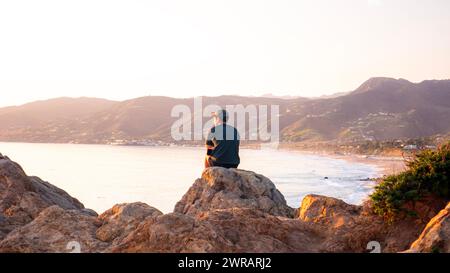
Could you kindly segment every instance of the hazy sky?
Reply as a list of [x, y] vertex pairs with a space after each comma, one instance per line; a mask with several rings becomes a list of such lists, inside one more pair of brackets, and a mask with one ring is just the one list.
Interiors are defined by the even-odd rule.
[[164, 95], [178, 97], [231, 94], [256, 95], [271, 93], [282, 95], [317, 96], [354, 89], [369, 77], [376, 76], [400, 77], [415, 81], [450, 78], [450, 0], [313, 0], [309, 1], [293, 0], [203, 0], [118, 1], [110, 0], [44, 1], [0, 0], [0, 106], [25, 103], [32, 100], [63, 96], [86, 96], [123, 99], [147, 95]]

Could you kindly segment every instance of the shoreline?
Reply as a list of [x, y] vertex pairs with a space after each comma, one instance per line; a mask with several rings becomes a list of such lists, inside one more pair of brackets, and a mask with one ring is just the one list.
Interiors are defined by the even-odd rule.
[[331, 155], [331, 154], [327, 155], [334, 158], [346, 160], [350, 162], [362, 163], [365, 164], [372, 165], [376, 167], [380, 170], [380, 178], [382, 177], [400, 173], [406, 169], [405, 163], [403, 158], [399, 157], [369, 156], [371, 155], [354, 155], [356, 154], [348, 155]]
[[355, 154], [348, 153], [346, 154], [341, 154], [324, 151], [316, 151], [297, 149], [279, 148], [279, 150], [284, 151], [293, 151], [300, 152], [305, 154], [322, 156], [337, 159], [344, 160], [349, 162], [360, 163], [374, 166], [379, 169], [380, 176], [375, 178], [382, 178], [382, 177], [400, 173], [406, 169], [405, 161], [402, 157], [396, 156], [367, 155]]

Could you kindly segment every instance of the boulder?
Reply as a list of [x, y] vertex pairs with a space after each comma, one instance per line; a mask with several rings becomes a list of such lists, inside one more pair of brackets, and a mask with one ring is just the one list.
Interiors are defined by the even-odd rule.
[[147, 218], [162, 215], [160, 211], [144, 203], [138, 202], [137, 203], [125, 204], [119, 204], [108, 210], [99, 216], [97, 220], [100, 226], [96, 232], [96, 237], [100, 240], [106, 242], [111, 242], [114, 240], [119, 240], [135, 229], [136, 229], [139, 224]]
[[241, 208], [248, 208], [260, 210], [273, 215], [289, 217], [294, 217], [295, 210], [287, 206], [284, 196], [278, 191], [273, 183], [267, 178], [262, 175], [253, 172], [235, 169], [227, 169], [219, 167], [206, 168], [199, 180], [198, 178], [188, 191], [176, 205], [174, 212], [189, 215], [194, 215], [216, 209]]
[[305, 197], [296, 213], [297, 219], [304, 222], [311, 223], [311, 227], [316, 233], [321, 235], [325, 239], [321, 242], [319, 252], [364, 252], [368, 242], [377, 238], [378, 234], [373, 234], [366, 223], [359, 220], [366, 218], [361, 216], [363, 210], [362, 206], [348, 204], [341, 200], [335, 198], [311, 194]]
[[167, 252], [173, 253], [186, 252], [198, 252], [202, 253], [211, 252], [218, 252], [218, 249], [226, 249], [228, 243], [226, 239], [218, 235], [211, 224], [207, 223], [202, 223], [196, 222], [195, 218], [190, 216], [178, 213], [170, 213], [153, 218], [150, 218], [145, 221], [133, 232], [128, 235], [123, 241], [111, 246], [110, 252], [138, 252], [142, 253]]
[[21, 167], [16, 163], [10, 160], [3, 155], [0, 159], [0, 213], [3, 223], [0, 227], [0, 238], [14, 229], [30, 222], [42, 211], [49, 206], [57, 205], [64, 209], [84, 209], [84, 205], [64, 191], [36, 177], [31, 177], [27, 176]]
[[0, 252], [178, 252], [224, 252], [228, 253], [253, 252], [367, 252], [368, 242], [375, 241], [380, 244], [382, 252], [399, 252], [409, 248], [408, 252], [429, 252], [436, 251], [449, 252], [449, 205], [438, 214], [442, 207], [442, 201], [431, 196], [405, 206], [419, 211], [415, 218], [404, 215], [391, 224], [374, 213], [369, 201], [360, 206], [348, 204], [338, 199], [317, 195], [307, 195], [297, 210], [290, 208], [282, 195], [268, 178], [250, 171], [214, 167], [206, 169], [177, 204], [173, 213], [163, 214], [158, 210], [144, 203], [117, 204], [99, 216], [62, 190], [35, 177], [27, 177], [21, 167], [4, 156], [0, 156]]
[[406, 252], [414, 253], [429, 252], [439, 252], [450, 253], [450, 201], [446, 207], [442, 210], [433, 218], [430, 221], [426, 226], [417, 240], [413, 242], [410, 248]]
[[205, 221], [210, 223], [216, 228], [216, 232], [223, 235], [231, 244], [232, 252], [238, 253], [245, 252], [271, 253], [312, 252], [318, 252], [321, 243], [323, 239], [320, 234], [315, 233], [311, 228], [310, 224], [299, 221], [295, 219], [272, 215], [259, 210], [243, 208], [235, 208], [231, 209], [210, 211], [199, 217], [199, 221]]
[[237, 208], [217, 209], [192, 216], [178, 213], [172, 213], [148, 219], [143, 223], [123, 241], [111, 248], [111, 252], [173, 252], [177, 253], [184, 252], [240, 253], [297, 252], [317, 252], [320, 241], [319, 237], [308, 229], [307, 225], [294, 219], [274, 216], [255, 209]]
[[297, 211], [297, 216], [299, 220], [314, 224], [310, 227], [318, 234], [321, 234], [325, 238], [321, 244], [319, 252], [368, 252], [368, 243], [374, 241], [380, 244], [382, 252], [398, 252], [407, 249], [411, 244], [419, 236], [420, 232], [429, 220], [429, 215], [436, 215], [440, 201], [432, 202], [428, 199], [416, 202], [414, 206], [420, 208], [421, 213], [416, 217], [412, 217], [405, 215], [399, 216], [394, 223], [389, 223], [379, 216], [373, 213], [371, 202], [367, 201], [361, 206], [347, 204], [341, 200], [329, 197], [317, 195], [308, 195], [303, 199], [301, 207]]
[[303, 200], [301, 206], [298, 211], [298, 218], [303, 221], [324, 224], [331, 228], [337, 228], [345, 224], [348, 224], [354, 220], [361, 212], [361, 206], [352, 205], [348, 204], [341, 200], [335, 198], [317, 195], [307, 195]]
[[205, 170], [201, 178], [196, 180], [194, 184], [177, 204], [173, 213], [163, 215], [147, 217], [135, 230], [119, 240], [115, 240], [107, 251], [118, 252], [305, 252], [318, 250], [320, 236], [309, 230], [309, 225], [293, 218], [295, 210], [287, 206], [285, 199], [268, 178], [250, 171], [213, 167]]
[[8, 234], [5, 239], [0, 242], [0, 252], [19, 253], [60, 253], [76, 251], [85, 252], [100, 252], [108, 246], [96, 238], [95, 233], [97, 228], [96, 223], [96, 217], [86, 214], [79, 210], [67, 210], [55, 205], [47, 208], [40, 213], [33, 221], [21, 227], [17, 228]]

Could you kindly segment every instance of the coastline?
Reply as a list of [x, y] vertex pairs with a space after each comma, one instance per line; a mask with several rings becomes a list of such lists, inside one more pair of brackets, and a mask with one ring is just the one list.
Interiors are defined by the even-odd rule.
[[403, 158], [401, 157], [374, 156], [368, 155], [358, 155], [354, 154], [346, 155], [335, 155], [329, 154], [328, 156], [339, 159], [347, 160], [347, 161], [373, 165], [380, 169], [381, 177], [400, 173], [406, 169], [405, 163]]
[[283, 147], [278, 150], [287, 151], [295, 151], [300, 152], [306, 154], [323, 156], [337, 159], [344, 160], [349, 162], [360, 163], [374, 166], [379, 169], [380, 176], [375, 178], [380, 178], [386, 176], [397, 174], [405, 170], [406, 168], [404, 158], [397, 156], [370, 155], [352, 154], [354, 153], [336, 153], [324, 151], [314, 151], [295, 148], [290, 147], [290, 148]]

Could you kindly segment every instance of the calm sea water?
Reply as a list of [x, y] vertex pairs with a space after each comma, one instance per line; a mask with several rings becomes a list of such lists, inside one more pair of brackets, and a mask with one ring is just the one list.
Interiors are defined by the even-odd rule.
[[[145, 147], [94, 145], [51, 144], [7, 143], [0, 143], [0, 152], [20, 164], [29, 175], [37, 176], [63, 189], [86, 205], [100, 213], [118, 203], [141, 201], [157, 208], [164, 212], [172, 211], [176, 203], [200, 175], [202, 171], [204, 152], [203, 148], [179, 147]], [[320, 194], [340, 198], [347, 202], [357, 204], [362, 202], [372, 190], [374, 182], [361, 180], [379, 175], [379, 170], [374, 166], [297, 152], [270, 150], [250, 150], [242, 149], [241, 154], [242, 163], [240, 168], [254, 171], [270, 178], [284, 195], [289, 205], [298, 208], [303, 197], [309, 193]]]

